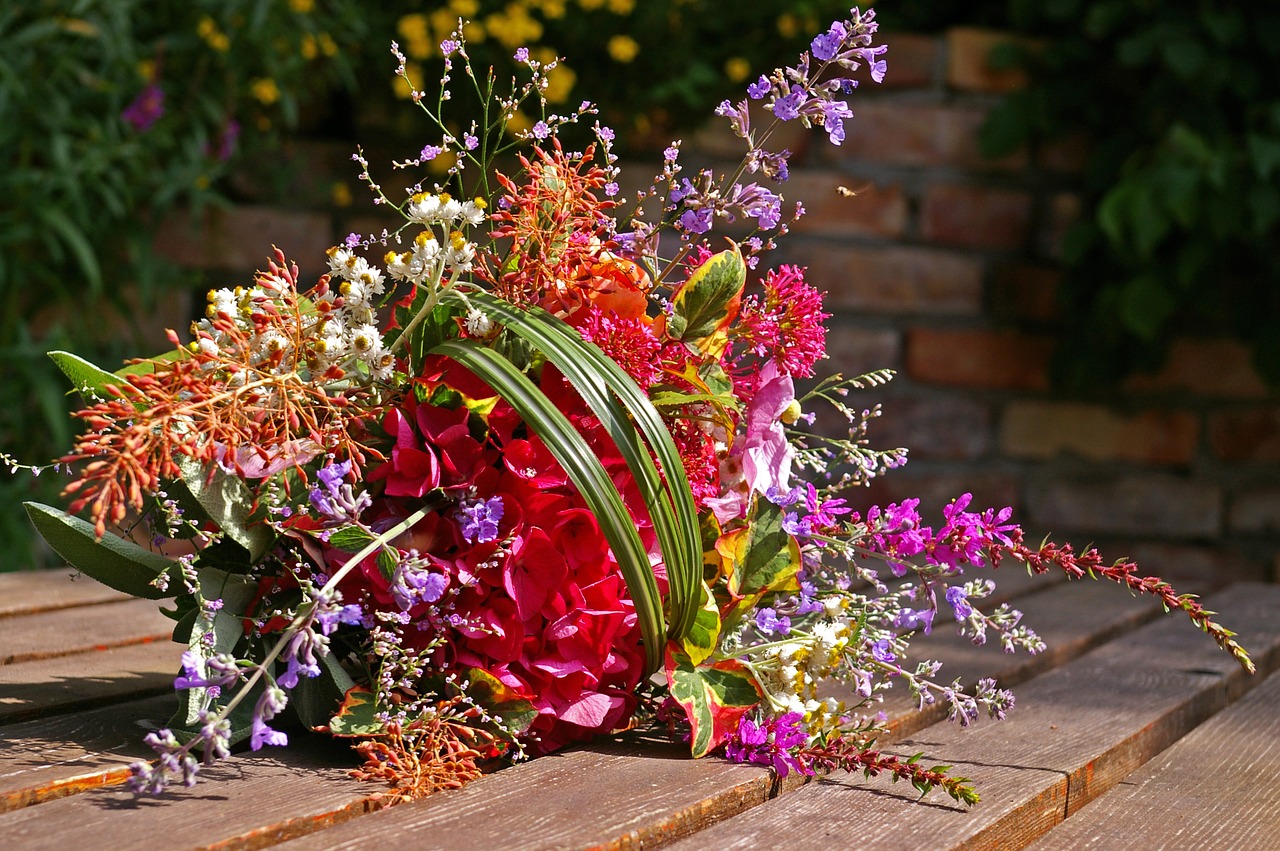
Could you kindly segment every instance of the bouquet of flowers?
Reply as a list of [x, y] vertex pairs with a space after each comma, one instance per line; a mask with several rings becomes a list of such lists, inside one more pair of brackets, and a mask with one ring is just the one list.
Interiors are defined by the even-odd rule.
[[[505, 93], [471, 65], [460, 31], [440, 46], [447, 60], [439, 95], [413, 94], [441, 135], [401, 170], [446, 162], [444, 181], [385, 192], [359, 152], [355, 158], [378, 202], [404, 215], [400, 230], [351, 237], [328, 252], [328, 273], [308, 288], [281, 252], [248, 286], [210, 291], [206, 315], [170, 353], [108, 372], [65, 352], [52, 355], [85, 399], [83, 433], [67, 456], [69, 511], [28, 503], [29, 516], [54, 549], [83, 572], [136, 596], [171, 600], [182, 653], [177, 717], [149, 739], [159, 759], [134, 766], [134, 789], [155, 794], [246, 739], [252, 748], [286, 744], [284, 718], [353, 741], [366, 759], [361, 775], [388, 780], [403, 798], [465, 783], [494, 760], [534, 756], [646, 721], [664, 723], [700, 757], [712, 753], [807, 774], [838, 768], [883, 772], [970, 803], [978, 797], [963, 779], [873, 749], [885, 725], [874, 709], [882, 692], [896, 682], [925, 704], [942, 700], [959, 723], [1006, 713], [1014, 698], [992, 681], [945, 683], [932, 661], [909, 661], [908, 640], [941, 616], [978, 644], [993, 634], [1005, 650], [1036, 652], [1044, 645], [1007, 604], [984, 611], [991, 570], [1010, 559], [1032, 570], [1107, 577], [1181, 610], [1247, 666], [1249, 657], [1197, 602], [1159, 580], [1060, 545], [1027, 545], [1007, 509], [976, 511], [963, 495], [930, 527], [913, 501], [855, 510], [849, 490], [905, 462], [906, 451], [869, 449], [866, 426], [879, 412], [849, 405], [848, 393], [890, 380], [890, 371], [816, 379], [828, 317], [803, 268], [762, 262], [794, 217], [774, 187], [787, 177], [788, 152], [769, 148], [772, 128], [787, 121], [819, 126], [838, 145], [860, 65], [878, 82], [886, 71], [873, 13], [855, 10], [817, 37], [796, 65], [757, 78], [742, 101], [718, 108], [748, 149], [734, 173], [687, 172], [673, 143], [652, 186], [623, 204], [610, 130], [596, 122], [585, 150], [566, 152], [556, 132], [592, 121], [590, 103], [567, 115], [548, 114], [542, 96], [551, 67], [516, 52], [528, 73]], [[812, 431], [815, 406], [828, 404], [848, 418], [848, 434], [836, 439]], [[453, 84], [478, 96], [479, 117], [460, 127], [450, 116]], [[539, 115], [524, 131], [510, 129], [522, 109]], [[504, 173], [494, 163], [527, 146]], [[737, 241], [710, 234], [732, 223]]]

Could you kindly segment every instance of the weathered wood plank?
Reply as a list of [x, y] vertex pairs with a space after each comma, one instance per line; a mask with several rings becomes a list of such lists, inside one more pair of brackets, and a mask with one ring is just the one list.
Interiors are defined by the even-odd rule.
[[46, 570], [0, 573], [0, 618], [32, 613], [129, 599], [128, 595], [110, 588], [68, 567]]
[[160, 799], [136, 799], [125, 790], [99, 789], [0, 814], [0, 847], [36, 851], [40, 849], [145, 847], [149, 849], [231, 848], [242, 849], [262, 848], [376, 808], [377, 786], [348, 778], [347, 771], [357, 763], [351, 751], [333, 741], [316, 737], [291, 749], [268, 748], [256, 754], [238, 755], [208, 770], [193, 789], [176, 788]]
[[170, 642], [156, 642], [0, 666], [0, 724], [4, 724], [99, 706], [107, 702], [120, 701], [164, 693], [172, 690], [172, 683], [179, 670], [181, 647]]
[[175, 622], [162, 614], [156, 601], [145, 600], [123, 600], [76, 608], [41, 612], [0, 619], [0, 666], [153, 641], [169, 642]]
[[[398, 831], [419, 837], [423, 831], [448, 831], [451, 847], [592, 847], [638, 848], [692, 834], [691, 843], [700, 841], [696, 830], [759, 803], [777, 791], [760, 768], [727, 765], [717, 760], [689, 761], [682, 746], [654, 745], [621, 757], [599, 745], [513, 767], [457, 792], [396, 808], [376, 818], [317, 834], [297, 844], [306, 847], [357, 847], [376, 826], [377, 836], [388, 840]], [[1082, 644], [1077, 653], [1090, 646], [1087, 638], [1093, 633], [1111, 634], [1148, 616], [1148, 608], [1113, 589], [1098, 589], [1090, 584], [1061, 588], [1044, 598], [1034, 593], [1023, 600], [1028, 610], [1045, 615], [1051, 638]], [[935, 656], [945, 659], [957, 654], [970, 674], [989, 676], [1027, 664], [1025, 656], [1010, 657], [991, 647], [976, 655], [968, 642], [938, 634]], [[762, 772], [744, 783], [723, 771], [743, 769]], [[1050, 780], [1061, 776], [1038, 769], [1037, 773]], [[1058, 609], [1077, 613], [1075, 617], [1055, 614]], [[728, 821], [730, 831], [742, 815]], [[725, 788], [726, 776], [736, 782]], [[1065, 798], [1065, 784], [1056, 793]], [[897, 711], [907, 712], [905, 702]]]
[[176, 701], [172, 696], [163, 696], [104, 707], [99, 709], [36, 720], [0, 727], [0, 812], [122, 782], [128, 777], [128, 763], [154, 755], [142, 740], [146, 732], [164, 725], [175, 709]]
[[[975, 781], [985, 801], [968, 811], [939, 795], [919, 805], [911, 791], [847, 776], [816, 781], [673, 846], [681, 851], [703, 848], [753, 848], [781, 844], [800, 849], [856, 844], [858, 848], [1022, 847], [1107, 790], [1254, 683], [1200, 635], [1170, 617], [1119, 638], [1058, 669], [1040, 675], [1019, 689], [1019, 706], [1004, 722], [964, 728], [947, 724], [935, 725], [893, 749], [904, 754], [923, 750], [926, 763], [947, 763]], [[1214, 597], [1210, 603], [1241, 636], [1264, 671], [1274, 668], [1280, 655], [1280, 622], [1273, 615], [1280, 603], [1280, 586], [1242, 585]]]
[[1127, 779], [1049, 832], [1032, 847], [1043, 850], [1065, 848], [1145, 849], [1152, 848], [1206, 848], [1229, 844], [1233, 848], [1274, 848], [1280, 845], [1280, 711], [1280, 674], [1275, 673], [1236, 703], [1192, 731]]
[[769, 796], [770, 778], [766, 769], [711, 760], [689, 760], [686, 748], [664, 741], [622, 736], [616, 740], [537, 759], [479, 779], [463, 789], [403, 805], [288, 843], [287, 848], [360, 849], [403, 844], [408, 836], [416, 847], [447, 847], [452, 851], [530, 848], [572, 848], [597, 846], [623, 848], [654, 847], [763, 802]]

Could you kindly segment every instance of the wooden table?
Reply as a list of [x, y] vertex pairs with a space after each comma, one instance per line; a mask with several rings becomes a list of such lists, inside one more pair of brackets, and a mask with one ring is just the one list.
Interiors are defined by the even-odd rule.
[[1050, 583], [1005, 570], [996, 578], [1052, 648], [1040, 656], [1009, 655], [957, 641], [942, 624], [927, 641], [929, 651], [967, 681], [990, 675], [1017, 687], [1018, 704], [1007, 720], [964, 729], [912, 708], [900, 694], [885, 701], [898, 739], [887, 749], [953, 765], [976, 783], [984, 800], [968, 810], [938, 792], [922, 801], [905, 785], [846, 776], [778, 781], [766, 768], [682, 757], [682, 748], [629, 734], [499, 771], [458, 792], [379, 810], [376, 786], [345, 776], [355, 762], [349, 751], [319, 737], [303, 737], [288, 748], [238, 755], [206, 773], [202, 783], [159, 800], [137, 800], [119, 789], [127, 763], [148, 753], [141, 740], [148, 724], [163, 724], [174, 704], [171, 687], [181, 649], [167, 640], [171, 624], [152, 603], [132, 600], [65, 571], [0, 574], [0, 849], [192, 848], [255, 848], [284, 843], [287, 848], [670, 848], [685, 850], [730, 848], [1280, 848], [1280, 675], [1269, 675], [1280, 661], [1280, 585], [1239, 584], [1207, 598], [1252, 653], [1261, 673], [1252, 679], [1181, 618], [1163, 617], [1153, 603], [1097, 583]]

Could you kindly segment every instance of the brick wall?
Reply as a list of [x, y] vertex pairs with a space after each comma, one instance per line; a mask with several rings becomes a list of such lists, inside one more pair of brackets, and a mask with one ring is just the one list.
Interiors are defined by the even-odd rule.
[[[833, 148], [819, 135], [796, 134], [787, 144], [798, 153], [784, 195], [810, 211], [771, 261], [808, 265], [810, 281], [828, 292], [830, 369], [850, 373], [891, 366], [900, 374], [892, 384], [865, 397], [885, 407], [871, 434], [876, 446], [910, 446], [912, 462], [856, 496], [861, 501], [887, 502], [918, 495], [935, 513], [947, 499], [967, 491], [987, 505], [1011, 505], [1030, 533], [1099, 546], [1107, 556], [1129, 555], [1153, 571], [1180, 578], [1278, 578], [1280, 567], [1280, 404], [1252, 371], [1244, 348], [1227, 339], [1178, 339], [1163, 370], [1131, 378], [1117, 393], [1065, 400], [1053, 393], [1048, 377], [1059, 240], [1081, 207], [1074, 188], [1089, 149], [1080, 140], [991, 162], [979, 153], [976, 132], [1000, 94], [1023, 83], [1017, 75], [988, 69], [985, 59], [997, 35], [958, 28], [942, 36], [888, 35], [890, 70], [883, 87], [865, 86], [850, 99], [855, 114], [842, 147]], [[274, 242], [313, 275], [322, 270], [324, 249], [350, 231], [381, 230], [355, 180], [348, 144], [297, 141], [283, 161], [260, 165], [237, 184], [247, 202], [197, 221], [166, 221], [157, 242], [174, 261], [237, 280], [260, 265]], [[739, 142], [714, 126], [692, 141], [691, 155], [712, 160], [741, 156]], [[271, 181], [290, 204], [265, 207], [258, 187]], [[634, 173], [649, 175], [653, 164], [639, 164]], [[370, 150], [371, 163], [390, 159]]]
[[[1280, 567], [1280, 405], [1250, 368], [1246, 350], [1227, 339], [1179, 339], [1161, 372], [1131, 377], [1118, 392], [1070, 400], [1053, 394], [1048, 375], [1060, 239], [1081, 209], [1075, 188], [1089, 149], [1081, 140], [990, 162], [977, 151], [976, 130], [1002, 93], [1023, 83], [1016, 74], [992, 71], [985, 62], [998, 34], [958, 28], [942, 36], [888, 35], [890, 68], [883, 87], [862, 87], [850, 101], [855, 115], [841, 148], [813, 138], [786, 194], [815, 213], [786, 242], [780, 260], [808, 265], [814, 284], [830, 292], [832, 368], [847, 372], [890, 365], [900, 373], [892, 385], [867, 397], [885, 405], [871, 435], [881, 443], [910, 446], [911, 463], [870, 487], [867, 500], [888, 501], [916, 495], [936, 507], [964, 490], [985, 504], [1010, 504], [1033, 534], [1099, 545], [1107, 556], [1130, 555], [1151, 570], [1174, 576], [1275, 578]], [[854, 198], [837, 194], [836, 185], [856, 191]]]

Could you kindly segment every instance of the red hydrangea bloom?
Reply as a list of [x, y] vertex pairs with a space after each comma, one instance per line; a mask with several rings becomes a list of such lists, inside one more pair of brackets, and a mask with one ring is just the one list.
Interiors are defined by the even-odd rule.
[[[438, 459], [437, 486], [465, 494], [459, 503], [432, 513], [392, 543], [403, 553], [415, 549], [426, 570], [446, 576], [448, 593], [437, 602], [413, 602], [403, 640], [419, 647], [442, 635], [446, 640], [432, 664], [443, 673], [481, 667], [533, 704], [539, 714], [524, 735], [531, 753], [544, 753], [624, 726], [637, 705], [633, 692], [643, 672], [644, 656], [637, 617], [619, 567], [593, 515], [545, 446], [498, 404], [483, 423], [465, 408], [448, 409], [410, 400], [388, 419], [387, 429], [404, 451], [393, 455], [380, 472], [388, 486], [362, 518], [375, 529], [388, 528], [419, 505], [417, 452]], [[556, 370], [547, 367], [541, 377], [544, 392], [579, 425], [615, 481], [626, 485], [625, 464], [597, 422]], [[370, 608], [401, 612], [393, 582], [370, 557], [342, 583], [343, 598]], [[478, 501], [500, 506], [495, 537], [467, 534]], [[638, 507], [634, 514], [644, 540], [654, 537], [646, 514]], [[347, 554], [328, 549], [323, 554], [330, 570], [346, 562]], [[644, 504], [634, 486], [623, 486], [624, 501], [632, 507]], [[435, 377], [446, 383], [450, 369]]]

